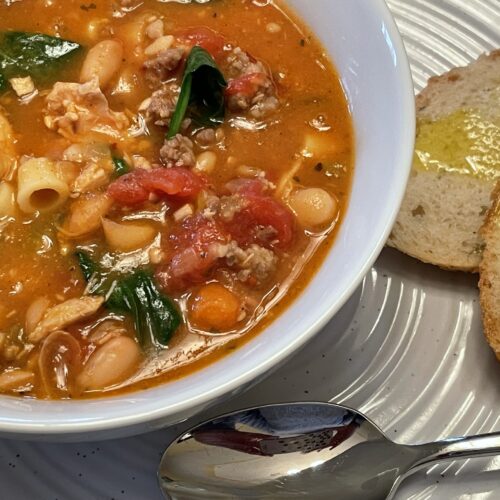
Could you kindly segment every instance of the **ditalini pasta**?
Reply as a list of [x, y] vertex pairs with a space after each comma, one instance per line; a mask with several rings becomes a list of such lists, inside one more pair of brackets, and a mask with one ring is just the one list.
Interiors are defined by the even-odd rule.
[[13, 132], [9, 122], [0, 109], [0, 180], [3, 179], [9, 178], [15, 169], [16, 161]]
[[147, 388], [179, 378], [233, 352], [285, 310], [311, 280], [334, 241], [348, 204], [353, 168], [353, 136], [348, 106], [339, 78], [318, 41], [280, 0], [161, 1], [157, 0], [65, 0], [0, 2], [0, 316], [0, 392], [49, 399], [85, 398]]
[[11, 217], [15, 215], [16, 211], [15, 190], [12, 184], [8, 182], [4, 181], [0, 181], [0, 217]]
[[20, 208], [24, 213], [46, 212], [53, 211], [62, 205], [69, 197], [70, 191], [57, 164], [45, 158], [33, 158], [26, 161], [19, 166], [18, 173], [18, 180], [17, 201]]

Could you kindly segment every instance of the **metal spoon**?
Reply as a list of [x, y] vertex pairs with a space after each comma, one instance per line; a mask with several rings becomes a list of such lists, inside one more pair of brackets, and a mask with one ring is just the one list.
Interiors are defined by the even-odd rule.
[[455, 439], [420, 445], [403, 445], [394, 443], [368, 419], [358, 412], [342, 406], [325, 403], [294, 403], [271, 405], [232, 413], [201, 424], [181, 436], [170, 445], [163, 456], [158, 473], [160, 486], [166, 497], [175, 500], [202, 498], [218, 499], [239, 498], [297, 498], [355, 500], [390, 499], [406, 477], [434, 462], [500, 454], [500, 433]]

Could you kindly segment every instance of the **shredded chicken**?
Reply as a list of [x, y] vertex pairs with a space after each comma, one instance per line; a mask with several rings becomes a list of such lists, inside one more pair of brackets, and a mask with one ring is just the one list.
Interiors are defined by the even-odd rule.
[[29, 336], [29, 342], [38, 342], [44, 338], [50, 333], [64, 328], [79, 321], [86, 319], [92, 316], [97, 312], [104, 302], [104, 297], [95, 297], [85, 296], [85, 297], [70, 299], [62, 303], [56, 305], [48, 309], [39, 323]]
[[86, 164], [71, 186], [71, 191], [73, 196], [93, 191], [107, 184], [111, 177], [112, 170], [110, 167], [109, 162], [103, 161], [97, 162], [90, 162]]
[[160, 52], [153, 58], [145, 62], [143, 66], [147, 82], [154, 88], [158, 88], [161, 84], [171, 78], [172, 72], [178, 68], [184, 56], [184, 49], [180, 48], [170, 48]]
[[118, 137], [125, 130], [129, 127], [129, 121], [125, 114], [110, 110], [108, 102], [98, 85], [98, 78], [82, 84], [60, 82], [56, 83], [46, 99], [46, 114], [44, 120], [46, 126], [51, 129], [70, 139], [74, 139], [75, 135], [82, 135], [92, 132]]
[[160, 151], [160, 157], [163, 164], [168, 167], [193, 167], [196, 163], [196, 158], [193, 150], [194, 144], [190, 139], [180, 134], [178, 134], [171, 139], [167, 139]]

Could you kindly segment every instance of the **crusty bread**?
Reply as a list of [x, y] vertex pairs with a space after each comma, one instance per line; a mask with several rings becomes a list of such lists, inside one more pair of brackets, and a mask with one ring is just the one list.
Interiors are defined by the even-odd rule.
[[500, 186], [494, 190], [493, 197], [494, 200], [482, 228], [481, 233], [485, 244], [483, 258], [480, 267], [480, 279], [479, 283], [481, 307], [483, 318], [483, 325], [485, 334], [488, 342], [500, 361]]
[[[480, 263], [483, 245], [480, 230], [491, 201], [491, 194], [495, 186], [495, 180], [487, 180], [449, 172], [427, 171], [413, 167], [410, 179], [402, 206], [388, 244], [418, 259], [444, 268], [477, 272]], [[431, 78], [428, 85], [417, 98], [416, 102], [418, 118], [433, 121], [461, 110], [478, 110], [484, 118], [497, 122], [500, 116], [500, 49], [482, 57], [467, 67], [453, 69], [445, 75]]]

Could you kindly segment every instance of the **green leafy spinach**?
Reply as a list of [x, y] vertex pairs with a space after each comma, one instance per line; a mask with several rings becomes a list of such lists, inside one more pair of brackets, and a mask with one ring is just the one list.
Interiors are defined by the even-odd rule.
[[102, 295], [107, 297], [105, 305], [110, 311], [122, 314], [130, 314], [133, 318], [137, 337], [143, 348], [150, 343], [156, 346], [166, 346], [171, 337], [181, 323], [181, 315], [171, 299], [160, 293], [155, 284], [151, 273], [145, 270], [137, 270], [131, 274], [114, 276], [104, 273], [86, 252], [80, 251], [76, 253], [83, 276], [89, 284], [89, 292], [94, 295]]
[[29, 76], [38, 81], [47, 81], [53, 79], [54, 73], [71, 58], [82, 49], [78, 43], [43, 34], [13, 31], [0, 33], [0, 91], [5, 90], [9, 79], [15, 77], [24, 77]]
[[121, 158], [117, 156], [112, 156], [112, 160], [114, 168], [114, 177], [119, 177], [125, 174], [130, 172], [130, 166], [125, 159]]
[[194, 46], [187, 59], [181, 89], [176, 107], [172, 117], [167, 137], [172, 138], [179, 132], [182, 122], [189, 110], [189, 116], [198, 124], [204, 126], [215, 126], [223, 122], [225, 114], [225, 100], [224, 93], [227, 83], [222, 73], [211, 55], [202, 47]]

